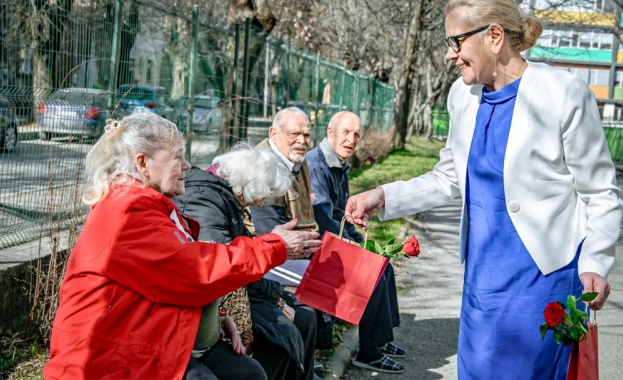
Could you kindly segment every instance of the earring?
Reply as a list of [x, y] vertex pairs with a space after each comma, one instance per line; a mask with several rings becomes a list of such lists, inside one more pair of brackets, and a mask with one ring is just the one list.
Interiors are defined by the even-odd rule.
[[497, 64], [497, 54], [495, 50], [492, 50], [494, 54], [494, 70], [492, 74], [495, 79], [497, 76], [497, 70], [496, 72]]

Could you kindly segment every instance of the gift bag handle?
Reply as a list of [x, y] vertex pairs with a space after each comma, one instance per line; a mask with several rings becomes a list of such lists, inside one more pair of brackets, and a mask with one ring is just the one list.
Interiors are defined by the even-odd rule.
[[[343, 233], [345, 225], [346, 220], [349, 215], [346, 214], [342, 217], [341, 222], [341, 223], [339, 235], [340, 240], [342, 240]], [[364, 248], [366, 244], [368, 239], [368, 235], [367, 228], [364, 228]]]
[[[595, 326], [597, 323], [597, 310], [591, 310], [592, 318], [592, 326]], [[584, 302], [585, 308], [585, 312], [588, 313], [589, 311], [589, 307], [587, 302]]]

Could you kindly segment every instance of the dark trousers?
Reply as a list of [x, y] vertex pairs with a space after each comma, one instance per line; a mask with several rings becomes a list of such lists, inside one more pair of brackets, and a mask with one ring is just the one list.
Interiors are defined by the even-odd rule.
[[394, 340], [393, 332], [393, 328], [399, 326], [400, 320], [395, 279], [393, 267], [390, 262], [387, 267], [377, 286], [374, 290], [359, 324], [359, 339], [362, 347], [379, 346]]
[[263, 367], [267, 375], [269, 380], [309, 380], [313, 379], [314, 369], [314, 358], [317, 329], [316, 311], [310, 307], [302, 305], [296, 305], [292, 306], [295, 311], [294, 325], [297, 327], [303, 340], [304, 352], [304, 359], [303, 368], [300, 368], [295, 361], [291, 360], [284, 348], [271, 342], [260, 334], [254, 335], [253, 348], [253, 356]]
[[299, 380], [313, 380], [314, 376], [314, 357], [316, 344], [317, 330], [317, 319], [316, 310], [308, 306], [294, 306], [295, 313], [294, 324], [298, 329], [303, 339], [304, 349], [304, 369], [296, 368], [295, 364], [291, 361], [287, 370], [286, 379]]
[[238, 355], [229, 344], [220, 340], [201, 357], [196, 359], [190, 359], [186, 372], [184, 376], [184, 380], [262, 380], [266, 380], [267, 376], [262, 367], [256, 360], [247, 355]]
[[268, 380], [283, 380], [290, 360], [288, 352], [282, 347], [273, 343], [260, 334], [254, 334], [254, 337], [252, 345], [253, 349], [253, 358], [259, 362], [267, 375]]

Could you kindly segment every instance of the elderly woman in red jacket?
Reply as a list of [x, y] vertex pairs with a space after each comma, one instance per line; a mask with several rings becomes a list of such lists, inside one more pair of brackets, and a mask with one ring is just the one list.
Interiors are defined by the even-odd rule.
[[182, 215], [169, 199], [184, 193], [184, 174], [191, 167], [184, 157], [184, 139], [174, 124], [150, 112], [139, 112], [118, 121], [108, 121], [105, 133], [86, 156], [87, 181], [82, 198], [91, 210], [70, 257], [60, 292], [60, 304], [55, 317], [51, 339], [50, 360], [44, 367], [44, 379], [182, 379], [197, 332], [202, 306], [252, 281], [257, 280], [270, 269], [284, 262], [287, 257], [302, 257], [313, 253], [320, 244], [317, 233], [290, 231], [294, 224], [278, 226], [271, 233], [256, 238], [240, 237], [226, 245], [196, 241], [200, 229], [195, 221]]

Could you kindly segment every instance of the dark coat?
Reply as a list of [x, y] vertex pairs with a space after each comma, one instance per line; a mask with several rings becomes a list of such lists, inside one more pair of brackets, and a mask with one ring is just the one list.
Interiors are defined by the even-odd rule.
[[[237, 199], [227, 181], [209, 172], [193, 166], [185, 174], [185, 193], [173, 200], [183, 214], [190, 216], [199, 221], [201, 227], [199, 236], [199, 240], [221, 243], [228, 243], [238, 236], [252, 236], [244, 223], [244, 216], [245, 210]], [[282, 288], [280, 283], [263, 278], [246, 286], [251, 306], [251, 315], [254, 332], [261, 334], [273, 343], [284, 348], [299, 367], [302, 367], [304, 352], [303, 341], [299, 331], [295, 326], [276, 305], [277, 300], [281, 297]]]
[[[349, 195], [349, 189], [348, 172], [350, 167], [347, 162], [342, 165], [336, 157], [331, 148], [326, 139], [321, 142], [321, 145], [309, 151], [306, 157], [311, 174], [311, 184], [315, 199], [313, 205], [314, 214], [319, 227], [319, 232], [323, 235], [325, 231], [338, 235], [340, 231], [340, 226], [341, 222]], [[344, 228], [343, 235], [344, 238], [360, 243], [363, 239], [362, 235], [356, 230], [353, 224], [347, 221]], [[321, 149], [330, 150], [328, 154]]]

